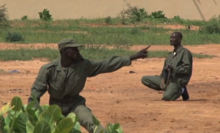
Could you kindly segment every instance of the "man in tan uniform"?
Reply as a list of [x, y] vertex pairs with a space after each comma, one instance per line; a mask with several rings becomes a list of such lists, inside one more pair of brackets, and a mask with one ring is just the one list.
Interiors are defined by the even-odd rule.
[[[63, 115], [66, 116], [71, 112], [74, 112], [78, 118], [81, 125], [90, 133], [98, 133], [104, 128], [101, 126], [96, 126], [93, 121], [93, 115], [90, 109], [86, 105], [86, 101], [84, 97], [80, 96], [80, 93], [83, 89], [86, 82], [87, 77], [92, 77], [102, 73], [107, 73], [115, 71], [122, 67], [131, 65], [131, 61], [139, 58], [143, 58], [147, 57], [147, 50], [149, 47], [143, 49], [137, 53], [129, 57], [122, 57], [114, 56], [106, 60], [100, 61], [92, 61], [83, 58], [78, 49], [78, 47], [82, 47], [84, 45], [79, 44], [72, 39], [63, 39], [58, 44], [61, 56], [61, 57], [56, 60], [42, 66], [39, 71], [38, 75], [31, 89], [31, 94], [35, 95], [35, 96], [40, 103], [40, 98], [47, 90], [50, 96], [49, 105], [55, 104], [60, 106], [62, 110]], [[34, 98], [30, 96], [28, 102], [32, 101]]]
[[191, 53], [188, 49], [183, 47], [181, 44], [182, 38], [182, 34], [179, 32], [174, 32], [170, 37], [170, 44], [175, 47], [172, 53], [171, 51], [164, 62], [164, 64], [161, 75], [155, 76], [143, 76], [142, 79], [142, 83], [148, 87], [155, 90], [164, 90], [164, 94], [162, 100], [170, 101], [171, 100], [175, 100], [179, 98], [182, 95], [183, 100], [186, 101], [189, 99], [189, 95], [186, 87], [192, 75], [193, 62], [193, 58]]

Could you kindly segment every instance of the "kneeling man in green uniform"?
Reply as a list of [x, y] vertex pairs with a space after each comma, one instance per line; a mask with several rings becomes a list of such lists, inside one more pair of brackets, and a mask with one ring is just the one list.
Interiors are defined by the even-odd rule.
[[38, 75], [31, 89], [31, 94], [32, 94], [29, 98], [28, 102], [34, 101], [32, 95], [36, 97], [39, 103], [42, 96], [47, 90], [50, 96], [49, 101], [49, 106], [54, 104], [60, 106], [62, 110], [62, 115], [67, 116], [70, 112], [74, 112], [78, 118], [80, 124], [90, 133], [100, 133], [100, 131], [104, 129], [103, 126], [96, 126], [93, 120], [93, 115], [90, 109], [86, 105], [86, 99], [79, 94], [83, 89], [85, 85], [87, 77], [93, 77], [99, 74], [104, 73], [109, 73], [117, 70], [125, 66], [131, 65], [131, 61], [139, 58], [143, 58], [147, 57], [148, 51], [149, 46], [141, 50], [135, 54], [131, 56], [120, 57], [118, 56], [114, 56], [108, 59], [101, 61], [93, 61], [83, 58], [78, 48], [84, 46], [71, 39], [62, 39], [58, 45], [61, 57], [56, 60], [42, 66], [39, 71]]
[[192, 53], [188, 49], [183, 47], [181, 43], [183, 37], [181, 32], [175, 32], [171, 34], [170, 39], [170, 44], [174, 47], [174, 51], [170, 52], [166, 59], [165, 58], [164, 65], [162, 71], [160, 75], [152, 76], [143, 76], [142, 79], [142, 83], [146, 86], [150, 88], [158, 91], [163, 90], [164, 92], [162, 100], [169, 101], [173, 101], [177, 99], [181, 96], [184, 101], [190, 100], [189, 99], [189, 95], [187, 89], [187, 85], [192, 75], [193, 61]]

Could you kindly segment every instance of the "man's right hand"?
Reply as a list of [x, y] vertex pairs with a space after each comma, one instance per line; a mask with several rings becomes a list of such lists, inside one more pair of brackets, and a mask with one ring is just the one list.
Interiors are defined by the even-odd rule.
[[173, 71], [173, 67], [170, 65], [169, 65], [164, 69], [167, 71], [171, 71], [172, 72]]
[[135, 54], [131, 56], [130, 57], [131, 60], [139, 59], [140, 58], [144, 58], [148, 57], [148, 51], [147, 51], [151, 45], [150, 45], [145, 48], [141, 50]]

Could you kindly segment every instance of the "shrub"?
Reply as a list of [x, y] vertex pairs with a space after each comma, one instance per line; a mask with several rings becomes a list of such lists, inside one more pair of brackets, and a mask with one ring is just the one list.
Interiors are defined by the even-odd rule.
[[178, 16], [173, 16], [175, 17], [169, 20], [172, 21], [176, 23], [184, 23], [186, 21], [184, 19], [177, 15]]
[[48, 21], [52, 20], [52, 15], [51, 15], [49, 10], [45, 9], [43, 11], [38, 13], [41, 20]]
[[27, 20], [28, 18], [28, 16], [26, 15], [22, 17], [21, 20]]
[[201, 29], [199, 31], [202, 33], [206, 33], [213, 34], [217, 33], [220, 34], [220, 24], [218, 23], [209, 23], [211, 24], [207, 24], [199, 28]]
[[105, 18], [105, 23], [110, 24], [112, 24], [112, 18], [109, 16]]
[[220, 23], [220, 14], [219, 16], [215, 16], [210, 19], [209, 22], [213, 22]]
[[3, 6], [0, 6], [0, 27], [10, 26], [9, 25], [8, 16], [7, 11], [7, 7], [6, 9], [5, 5], [1, 5]]
[[205, 33], [213, 34], [217, 33], [220, 34], [220, 14], [218, 17], [214, 17], [209, 20], [208, 23], [200, 27], [200, 32]]
[[15, 32], [8, 32], [5, 38], [6, 41], [9, 42], [13, 42], [24, 41], [24, 36], [23, 38], [22, 34]]
[[125, 20], [129, 19], [133, 21], [131, 22], [139, 22], [148, 17], [147, 13], [144, 8], [139, 8], [135, 6], [131, 6], [128, 2], [127, 7], [128, 5], [128, 9], [125, 9], [120, 12], [119, 17], [120, 19], [121, 17], [122, 23], [123, 24], [125, 24]]
[[151, 14], [151, 18], [166, 18], [164, 13], [162, 12], [164, 11], [155, 11], [157, 12], [152, 12]]

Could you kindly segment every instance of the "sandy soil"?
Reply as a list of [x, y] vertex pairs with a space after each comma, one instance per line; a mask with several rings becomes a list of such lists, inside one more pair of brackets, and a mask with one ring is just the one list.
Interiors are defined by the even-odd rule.
[[[131, 66], [125, 67], [113, 73], [101, 74], [93, 78], [88, 78], [85, 88], [81, 95], [87, 98], [87, 104], [93, 111], [96, 116], [104, 125], [111, 122], [119, 122], [123, 127], [126, 133], [220, 133], [220, 126], [219, 128], [220, 121], [219, 108], [220, 102], [219, 91], [220, 79], [220, 65], [219, 60], [220, 53], [216, 50], [220, 49], [220, 45], [211, 45], [192, 46], [187, 46], [192, 52], [216, 55], [218, 57], [211, 59], [194, 59], [193, 75], [188, 87], [191, 100], [184, 102], [181, 98], [176, 101], [169, 102], [161, 101], [162, 92], [157, 92], [146, 87], [141, 84], [141, 77], [144, 75], [155, 75], [160, 73], [163, 62], [164, 59], [151, 58], [135, 61], [133, 61]], [[26, 105], [31, 86], [37, 75], [39, 69], [43, 64], [48, 63], [38, 60], [34, 60], [30, 61], [13, 61], [1, 62], [0, 71], [0, 93], [1, 101], [5, 103], [9, 101], [13, 97], [17, 95], [21, 97]], [[172, 50], [172, 46], [152, 46], [150, 50]], [[42, 98], [41, 104], [48, 104], [48, 94], [45, 94]], [[8, 48], [16, 48], [18, 45], [7, 44], [7, 49]], [[135, 46], [131, 49], [137, 50], [141, 49], [143, 46]], [[45, 44], [36, 44], [32, 46], [45, 47]], [[17, 70], [21, 73], [8, 73], [12, 70]], [[3, 50], [6, 46], [3, 42], [0, 46]], [[129, 73], [132, 69], [136, 73]], [[56, 44], [50, 44], [57, 48]]]

